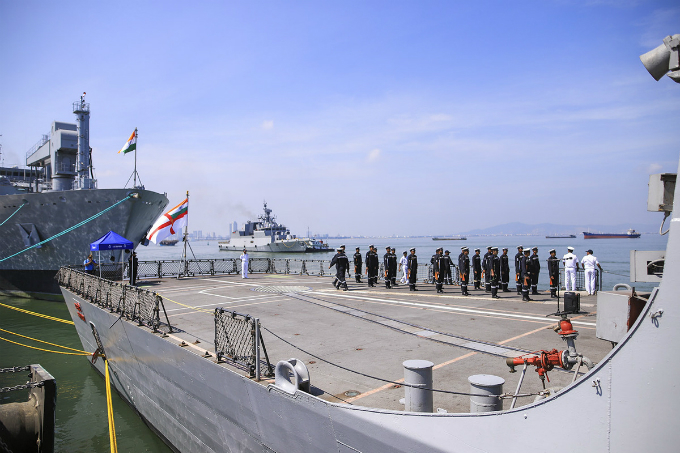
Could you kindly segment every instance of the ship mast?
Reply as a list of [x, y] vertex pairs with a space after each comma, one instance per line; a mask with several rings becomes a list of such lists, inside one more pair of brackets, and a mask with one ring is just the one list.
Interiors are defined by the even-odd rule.
[[79, 100], [73, 103], [73, 113], [77, 115], [78, 129], [78, 144], [76, 168], [76, 179], [74, 183], [74, 189], [91, 189], [95, 188], [94, 180], [88, 176], [91, 165], [90, 157], [89, 134], [89, 127], [90, 105], [84, 101], [86, 93], [84, 91]]

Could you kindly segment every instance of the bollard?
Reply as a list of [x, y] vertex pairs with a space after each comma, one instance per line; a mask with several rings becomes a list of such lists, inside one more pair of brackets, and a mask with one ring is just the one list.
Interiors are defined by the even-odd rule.
[[422, 390], [432, 388], [432, 371], [433, 363], [426, 360], [408, 360], [403, 362], [404, 370], [404, 378], [405, 384], [410, 384], [410, 386], [404, 386], [405, 390], [405, 411], [414, 412], [424, 412], [433, 413], [433, 396], [431, 390]]
[[470, 393], [478, 396], [470, 396], [470, 413], [478, 413], [499, 411], [503, 410], [502, 399], [491, 395], [499, 395], [503, 393], [503, 385], [505, 381], [503, 378], [492, 375], [481, 374], [468, 377], [470, 385]]

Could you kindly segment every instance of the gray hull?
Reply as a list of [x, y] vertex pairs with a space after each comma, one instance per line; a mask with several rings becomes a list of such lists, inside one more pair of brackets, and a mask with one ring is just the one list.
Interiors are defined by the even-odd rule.
[[[680, 289], [677, 279], [663, 282], [659, 291], [654, 293], [637, 321], [619, 345], [586, 375], [551, 398], [509, 411], [478, 414], [409, 413], [332, 403], [300, 391], [290, 395], [271, 384], [266, 387], [215, 363], [213, 358], [204, 358], [179, 346], [176, 338], [166, 338], [122, 319], [117, 322], [118, 314], [103, 310], [62, 287], [67, 306], [85, 350], [93, 351], [95, 347], [89, 321], [97, 327], [112, 369], [112, 385], [170, 445], [182, 452], [344, 452], [479, 452], [484, 451], [527, 452], [526, 440], [535, 438], [536, 433], [561, 434], [562, 442], [571, 437], [586, 451], [609, 452], [673, 451], [680, 441], [680, 432], [673, 427], [680, 398], [675, 390], [679, 363], [669, 358], [680, 341], [680, 310], [674, 300]], [[675, 275], [680, 271], [680, 263], [668, 254], [665, 271]], [[679, 238], [671, 237], [668, 245], [680, 250]], [[79, 303], [86, 321], [79, 319], [75, 303]], [[650, 319], [650, 314], [664, 308], [663, 316]], [[103, 374], [103, 363], [100, 359], [95, 366]], [[653, 435], [642, 435], [641, 431], [653, 430]]]
[[[169, 203], [164, 195], [151, 191], [135, 189], [95, 189], [86, 190], [0, 195], [0, 222], [8, 218], [23, 202], [29, 202], [0, 228], [0, 260], [26, 248], [25, 235], [34, 225], [40, 242], [69, 228], [109, 207], [132, 192], [137, 192], [140, 197], [127, 200], [91, 222], [45, 244], [40, 248], [33, 249], [0, 263], [0, 294], [44, 298], [50, 299], [60, 295], [59, 288], [53, 278], [60, 266], [67, 264], [80, 264], [88, 256], [90, 243], [112, 230], [137, 244], [143, 239], [149, 228]], [[119, 262], [122, 254], [118, 252], [101, 254], [102, 262], [109, 262], [111, 255]]]

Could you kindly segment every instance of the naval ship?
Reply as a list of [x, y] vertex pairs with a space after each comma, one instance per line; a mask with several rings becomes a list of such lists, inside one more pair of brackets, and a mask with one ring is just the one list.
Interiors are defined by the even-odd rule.
[[289, 253], [320, 252], [332, 251], [327, 244], [322, 241], [309, 238], [300, 238], [291, 234], [289, 229], [285, 226], [276, 222], [276, 217], [272, 215], [272, 211], [264, 201], [264, 213], [258, 216], [256, 221], [248, 221], [239, 230], [231, 232], [230, 239], [218, 243], [219, 249], [223, 251], [240, 251], [245, 250], [249, 252], [282, 252]]
[[[81, 264], [89, 252], [89, 244], [111, 230], [134, 242], [136, 246], [143, 241], [150, 227], [169, 202], [166, 195], [147, 190], [142, 186], [114, 189], [98, 189], [92, 165], [89, 137], [89, 124], [90, 106], [82, 95], [79, 101], [73, 102], [73, 112], [77, 118], [77, 124], [54, 121], [49, 132], [26, 153], [26, 169], [0, 168], [0, 277], [0, 295], [6, 295], [61, 300], [61, 294], [54, 278], [59, 267], [65, 264]], [[125, 200], [98, 217], [46, 243], [38, 244], [75, 226], [121, 201]], [[107, 263], [123, 261], [122, 250], [103, 253]], [[32, 246], [37, 246], [25, 252], [20, 252]]]

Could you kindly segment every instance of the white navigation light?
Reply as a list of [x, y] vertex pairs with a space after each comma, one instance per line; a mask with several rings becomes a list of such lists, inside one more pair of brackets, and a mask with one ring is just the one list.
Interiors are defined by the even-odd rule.
[[668, 76], [676, 82], [680, 84], [680, 55], [679, 51], [680, 43], [680, 33], [664, 38], [663, 43], [656, 48], [640, 56], [640, 58], [645, 67], [655, 80], [659, 80], [668, 73]]

